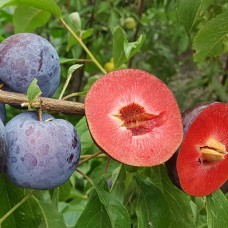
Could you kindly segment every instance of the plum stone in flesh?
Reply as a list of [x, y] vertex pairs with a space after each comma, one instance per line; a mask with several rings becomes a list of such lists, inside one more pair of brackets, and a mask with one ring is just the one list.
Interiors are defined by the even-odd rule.
[[15, 184], [25, 188], [40, 189], [50, 189], [58, 186], [66, 182], [75, 170], [78, 164], [80, 157], [80, 152], [81, 148], [78, 136], [72, 124], [65, 120], [61, 119], [46, 120], [54, 117], [48, 114], [43, 114], [43, 121], [38, 120], [36, 112], [25, 112], [14, 117], [6, 126], [6, 134], [8, 150], [8, 153], [6, 165], [6, 172], [9, 177]]
[[35, 77], [37, 78], [39, 86], [42, 92], [42, 96], [51, 97], [55, 92], [59, 84], [60, 78], [60, 67], [58, 54], [54, 48], [47, 40], [42, 37], [35, 34], [27, 33], [20, 33], [9, 37], [3, 41], [0, 45], [0, 80], [4, 83], [11, 89], [16, 92], [26, 93], [28, 87]]

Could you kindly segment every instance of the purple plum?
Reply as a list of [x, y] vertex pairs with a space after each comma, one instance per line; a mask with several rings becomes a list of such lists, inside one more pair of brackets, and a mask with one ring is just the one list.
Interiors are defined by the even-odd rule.
[[0, 80], [8, 86], [11, 90], [15, 92], [26, 93], [28, 87], [35, 77], [37, 78], [39, 86], [42, 92], [42, 96], [51, 97], [55, 92], [59, 84], [60, 80], [60, 67], [58, 54], [54, 48], [47, 40], [42, 37], [35, 34], [29, 33], [20, 33], [11, 36], [4, 40], [0, 45]]
[[0, 119], [0, 174], [3, 170], [5, 165], [6, 157], [6, 147], [5, 132], [5, 128], [3, 123]]
[[73, 125], [67, 121], [62, 119], [54, 119], [50, 114], [43, 114], [43, 121], [38, 121], [38, 116], [36, 112], [25, 112], [16, 116], [7, 123], [6, 127], [6, 137], [8, 149], [8, 153], [6, 161], [6, 173], [12, 182], [21, 187], [35, 189], [49, 189], [54, 188], [66, 182], [75, 170], [78, 164], [80, 157], [80, 153], [81, 147], [79, 138]]

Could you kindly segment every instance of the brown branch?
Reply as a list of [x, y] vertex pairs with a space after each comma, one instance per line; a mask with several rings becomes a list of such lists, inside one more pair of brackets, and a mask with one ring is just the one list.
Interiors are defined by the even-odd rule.
[[[58, 113], [67, 114], [85, 115], [84, 105], [83, 103], [69, 101], [63, 100], [54, 99], [52, 98], [41, 97], [36, 100], [40, 103], [41, 110], [52, 111], [54, 111]], [[13, 105], [20, 105], [24, 103], [28, 103], [28, 99], [26, 95], [17, 93], [2, 91], [4, 90], [0, 90], [0, 103], [8, 104]]]

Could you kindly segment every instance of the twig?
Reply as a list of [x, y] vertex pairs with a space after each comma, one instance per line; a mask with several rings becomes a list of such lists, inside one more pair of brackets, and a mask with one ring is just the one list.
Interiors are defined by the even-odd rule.
[[79, 166], [91, 159], [98, 156], [99, 155], [103, 153], [103, 152], [100, 151], [96, 153], [91, 155], [91, 156], [88, 157], [80, 161], [78, 166]]
[[61, 17], [60, 19], [61, 23], [64, 25], [71, 34], [77, 41], [86, 52], [89, 56], [91, 59], [101, 71], [102, 73], [106, 74], [107, 72], [105, 70], [100, 64], [94, 56], [87, 47], [84, 43], [81, 38], [77, 36], [77, 35], [67, 24]]
[[[86, 158], [87, 158], [92, 156], [89, 154], [85, 154], [87, 155], [81, 155], [80, 158], [82, 160]], [[102, 153], [102, 154], [97, 155], [96, 158], [106, 158], [107, 156], [107, 155]]]
[[[41, 97], [36, 100], [40, 103], [40, 107], [44, 110], [51, 111], [55, 111], [56, 113], [69, 114], [84, 115], [85, 113], [84, 104], [77, 102], [62, 100], [54, 99], [52, 98]], [[24, 103], [28, 103], [29, 102], [26, 95], [18, 93], [9, 92], [1, 90], [0, 91], [0, 103], [8, 104], [13, 105], [20, 105]]]
[[80, 173], [85, 179], [87, 179], [94, 187], [94, 183], [92, 179], [87, 176], [87, 175], [78, 169], [76, 169], [76, 172]]

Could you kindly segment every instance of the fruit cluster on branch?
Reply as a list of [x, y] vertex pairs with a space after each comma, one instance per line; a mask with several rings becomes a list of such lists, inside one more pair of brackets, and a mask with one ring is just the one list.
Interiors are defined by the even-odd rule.
[[[56, 113], [84, 115], [84, 105], [80, 103], [69, 101], [49, 98], [55, 93], [60, 81], [60, 67], [58, 54], [52, 45], [45, 39], [37, 35], [28, 33], [20, 33], [12, 36], [3, 41], [0, 45], [0, 81], [5, 85], [0, 92], [0, 103], [21, 106], [29, 106], [38, 108], [39, 112], [33, 111], [25, 111], [14, 117], [4, 127], [4, 115], [0, 124], [0, 167], [7, 175], [12, 182], [19, 186], [34, 189], [50, 189], [58, 186], [66, 182], [75, 170], [79, 163], [80, 158], [81, 146], [80, 140], [73, 125], [69, 122], [63, 119], [56, 119], [48, 113], [42, 113], [42, 110], [51, 111]], [[36, 78], [41, 93], [44, 97], [32, 95], [33, 99], [29, 100], [26, 94], [31, 83]]]

